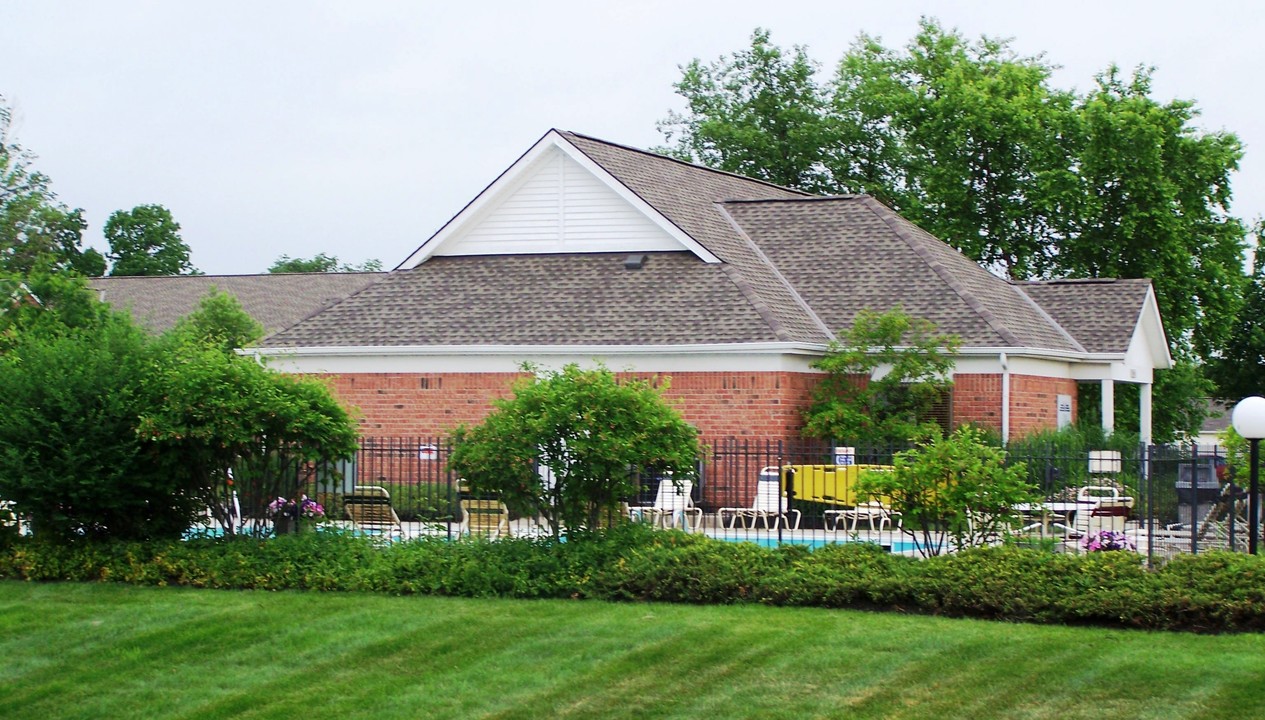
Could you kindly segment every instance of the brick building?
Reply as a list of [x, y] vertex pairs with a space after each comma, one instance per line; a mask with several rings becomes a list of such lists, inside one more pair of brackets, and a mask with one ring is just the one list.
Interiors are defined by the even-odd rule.
[[1116, 382], [1141, 385], [1141, 433], [1149, 440], [1152, 373], [1172, 362], [1149, 280], [1011, 282], [995, 276], [868, 196], [814, 196], [569, 132], [551, 130], [393, 271], [342, 280], [313, 275], [188, 278], [101, 279], [93, 282], [108, 302], [130, 306], [139, 317], [179, 315], [195, 303], [194, 281], [232, 292], [278, 285], [274, 299], [293, 301], [298, 293], [278, 287], [286, 282], [303, 284], [311, 310], [298, 319], [268, 321], [269, 304], [246, 308], [273, 331], [255, 351], [286, 371], [329, 376], [340, 399], [359, 408], [365, 435], [445, 435], [456, 423], [478, 421], [529, 361], [543, 367], [601, 362], [613, 370], [669, 380], [668, 394], [705, 437], [789, 438], [799, 435], [800, 415], [819, 375], [809, 365], [862, 309], [885, 310], [897, 305], [961, 339], [948, 410], [954, 423], [972, 422], [994, 428], [1006, 437], [1070, 422], [1076, 415], [1077, 383], [1101, 383], [1104, 418], [1110, 419]]

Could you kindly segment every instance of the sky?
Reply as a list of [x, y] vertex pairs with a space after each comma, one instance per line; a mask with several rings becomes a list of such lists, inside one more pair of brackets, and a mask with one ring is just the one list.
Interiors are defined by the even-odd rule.
[[90, 224], [84, 243], [108, 251], [100, 229], [113, 211], [155, 203], [171, 209], [197, 268], [210, 275], [264, 272], [280, 256], [334, 255], [348, 264], [377, 258], [388, 269], [402, 261], [552, 127], [645, 149], [665, 143], [655, 124], [685, 104], [673, 91], [682, 66], [696, 57], [708, 62], [747, 47], [754, 28], [768, 28], [779, 46], [804, 45], [827, 75], [860, 33], [879, 37], [888, 48], [904, 47], [925, 15], [968, 36], [1009, 37], [1020, 54], [1042, 54], [1059, 67], [1052, 84], [1085, 92], [1108, 65], [1155, 67], [1153, 97], [1196, 101], [1202, 130], [1234, 132], [1247, 148], [1234, 182], [1233, 214], [1251, 222], [1265, 213], [1265, 9], [1246, 1], [1175, 2], [1168, 0], [1034, 3], [994, 0], [923, 2], [621, 0], [617, 3], [553, 0], [444, 2], [369, 0], [350, 2], [151, 0], [10, 0], [0, 5], [0, 93], [14, 112], [14, 138], [32, 153], [63, 203], [83, 209]]

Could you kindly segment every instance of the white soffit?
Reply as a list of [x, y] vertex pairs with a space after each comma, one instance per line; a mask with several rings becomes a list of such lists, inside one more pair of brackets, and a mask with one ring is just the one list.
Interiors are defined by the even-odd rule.
[[717, 258], [567, 141], [561, 134], [552, 130], [398, 267], [414, 267], [432, 256], [450, 256], [622, 252], [690, 251], [706, 262], [720, 262]]

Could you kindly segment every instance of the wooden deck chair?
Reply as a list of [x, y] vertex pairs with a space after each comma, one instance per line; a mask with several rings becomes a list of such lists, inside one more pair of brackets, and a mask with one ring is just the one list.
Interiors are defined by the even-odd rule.
[[343, 507], [346, 518], [351, 521], [353, 531], [362, 534], [387, 539], [397, 539], [404, 536], [401, 521], [392, 506], [389, 493], [384, 487], [368, 485], [357, 487], [355, 492], [343, 496]]
[[666, 528], [679, 528], [688, 530], [701, 528], [702, 510], [694, 505], [692, 499], [693, 482], [689, 480], [675, 481], [671, 478], [665, 478], [660, 481], [653, 506], [631, 506], [627, 509], [630, 520], [648, 522]]
[[461, 533], [473, 536], [479, 536], [495, 539], [503, 534], [509, 535], [509, 510], [501, 501], [494, 499], [483, 499], [467, 498], [460, 501], [462, 513]]

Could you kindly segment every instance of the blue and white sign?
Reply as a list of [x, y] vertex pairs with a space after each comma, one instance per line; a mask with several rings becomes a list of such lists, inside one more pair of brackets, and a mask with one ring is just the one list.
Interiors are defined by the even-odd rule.
[[855, 464], [855, 447], [846, 447], [838, 446], [834, 448], [834, 464], [837, 466], [850, 466]]

